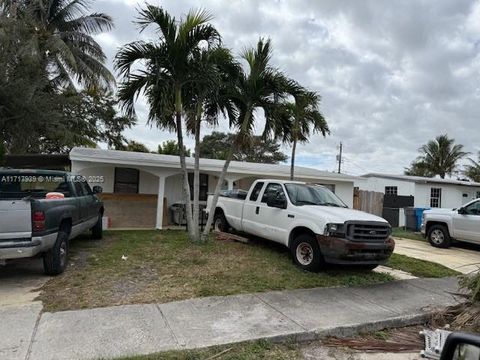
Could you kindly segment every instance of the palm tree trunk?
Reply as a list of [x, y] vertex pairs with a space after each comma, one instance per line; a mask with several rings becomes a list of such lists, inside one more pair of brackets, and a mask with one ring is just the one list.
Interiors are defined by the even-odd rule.
[[[239, 131], [235, 137], [232, 145], [227, 156], [221, 173], [217, 184], [215, 190], [211, 205], [209, 209], [207, 222], [205, 226], [204, 230], [202, 234], [202, 241], [206, 241], [207, 239], [213, 223], [216, 208], [221, 189], [225, 180], [226, 174], [230, 163], [236, 150], [238, 142], [239, 137], [243, 134], [244, 128], [242, 127]], [[243, 124], [247, 124], [246, 120], [251, 114], [252, 110], [250, 108], [245, 114]]]
[[193, 188], [194, 192], [193, 209], [193, 223], [196, 241], [201, 240], [200, 238], [199, 219], [200, 215], [199, 210], [199, 198], [200, 176], [199, 162], [200, 156], [200, 132], [202, 111], [202, 107], [200, 104], [198, 107], [196, 120], [195, 127], [195, 141], [194, 178]]
[[226, 159], [216, 186], [214, 194], [211, 205], [209, 210], [208, 217], [204, 230], [202, 234], [202, 241], [207, 241], [209, 233], [213, 223], [215, 210], [217, 205], [221, 189], [225, 180], [226, 174], [236, 148], [236, 142], [234, 142], [231, 147], [228, 154]]
[[183, 139], [182, 118], [182, 111], [181, 90], [177, 88], [175, 97], [176, 117], [177, 136], [179, 147], [180, 163], [183, 174], [183, 196], [185, 204], [186, 216], [188, 230], [188, 234], [191, 241], [195, 241], [195, 233], [192, 214], [192, 208], [191, 199], [190, 188], [188, 180], [188, 171], [186, 166], [185, 155], [185, 151]]
[[295, 156], [296, 150], [297, 140], [298, 139], [294, 138], [292, 148], [291, 163], [290, 180], [293, 181], [294, 181], [295, 163]]

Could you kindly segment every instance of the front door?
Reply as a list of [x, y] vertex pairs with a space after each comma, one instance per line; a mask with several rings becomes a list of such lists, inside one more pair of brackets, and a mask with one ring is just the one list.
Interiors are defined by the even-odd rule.
[[465, 240], [473, 242], [480, 244], [480, 200], [471, 203], [463, 208], [464, 214], [456, 213], [453, 220], [454, 222], [455, 236], [460, 240]]

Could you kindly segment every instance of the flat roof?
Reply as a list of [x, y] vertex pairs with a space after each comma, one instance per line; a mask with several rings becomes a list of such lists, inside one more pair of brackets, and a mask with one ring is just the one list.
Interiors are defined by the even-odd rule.
[[[180, 165], [179, 156], [125, 151], [74, 147], [69, 154], [71, 161], [77, 161], [101, 163], [114, 164], [129, 166], [143, 166], [173, 168], [179, 169]], [[269, 177], [273, 176], [288, 177], [290, 173], [290, 166], [281, 164], [271, 164], [231, 161], [228, 171], [229, 174], [243, 174], [249, 176], [256, 176]], [[319, 170], [312, 168], [295, 166], [295, 177], [305, 179], [315, 179], [346, 182], [354, 182], [358, 177]], [[223, 160], [200, 158], [200, 169], [204, 171], [221, 172], [225, 161]], [[194, 157], [187, 157], [186, 162], [188, 170], [194, 168]]]
[[432, 178], [416, 176], [402, 175], [398, 175], [375, 173], [369, 173], [361, 176], [367, 178], [371, 177], [375, 177], [387, 179], [392, 179], [404, 181], [408, 181], [423, 184], [431, 183], [433, 184], [456, 185], [463, 186], [476, 187], [480, 187], [480, 183], [470, 181], [466, 181], [451, 179]]

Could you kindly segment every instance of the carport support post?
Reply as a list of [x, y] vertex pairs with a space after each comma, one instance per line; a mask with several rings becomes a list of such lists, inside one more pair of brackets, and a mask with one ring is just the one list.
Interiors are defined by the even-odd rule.
[[163, 209], [164, 211], [163, 203], [165, 187], [165, 176], [159, 176], [158, 184], [158, 193], [157, 204], [156, 229], [157, 229], [161, 230], [163, 225]]

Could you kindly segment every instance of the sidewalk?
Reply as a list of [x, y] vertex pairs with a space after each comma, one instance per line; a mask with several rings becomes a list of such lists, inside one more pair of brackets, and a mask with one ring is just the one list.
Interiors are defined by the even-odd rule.
[[452, 296], [446, 292], [456, 292], [456, 278], [418, 279], [399, 281], [366, 287], [346, 288], [324, 288], [273, 292], [221, 297], [200, 298], [163, 304], [135, 305], [41, 314], [39, 304], [0, 307], [0, 358], [16, 360], [94, 359], [146, 354], [169, 350], [202, 347], [265, 338], [279, 340], [290, 337], [300, 340], [310, 340], [328, 335], [352, 335], [360, 330], [375, 330], [417, 323], [436, 308], [450, 305], [455, 302]]
[[451, 247], [447, 249], [433, 247], [427, 242], [395, 237], [395, 253], [419, 259], [437, 263], [445, 266], [464, 274], [467, 274], [475, 271], [479, 271], [480, 267], [480, 251], [470, 250], [457, 247]]

